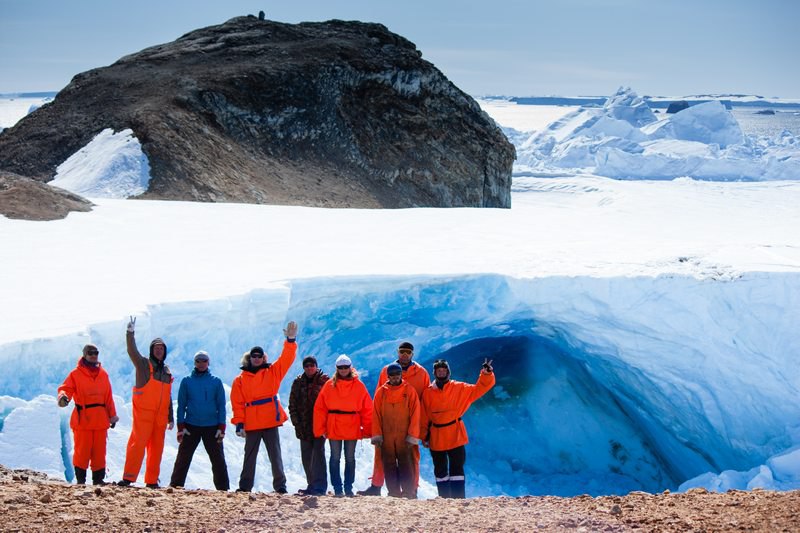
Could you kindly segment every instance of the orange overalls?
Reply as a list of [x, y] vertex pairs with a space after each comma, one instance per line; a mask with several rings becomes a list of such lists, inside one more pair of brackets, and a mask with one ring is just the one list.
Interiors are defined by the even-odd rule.
[[[402, 375], [403, 379], [417, 391], [419, 399], [421, 400], [423, 392], [431, 383], [431, 379], [427, 370], [416, 362], [412, 361], [408, 368], [404, 370]], [[371, 485], [378, 487], [382, 487], [384, 483], [384, 475], [381, 451], [379, 447], [375, 447], [374, 457], [373, 474], [371, 480]], [[416, 486], [418, 486], [419, 478], [419, 467], [420, 455], [419, 446], [412, 446], [412, 453], [415, 469]], [[378, 389], [388, 381], [387, 367], [384, 367], [380, 374], [376, 394]]]
[[415, 439], [420, 439], [420, 402], [418, 394], [411, 385], [404, 381], [400, 385], [394, 386], [387, 382], [376, 390], [373, 406], [372, 424], [373, 436], [383, 436], [383, 443], [376, 450], [380, 449], [387, 488], [390, 496], [416, 498], [418, 467], [416, 469], [412, 450], [419, 448], [405, 440], [409, 435]]
[[82, 364], [81, 359], [58, 389], [58, 393], [64, 393], [69, 400], [74, 400], [75, 406], [70, 419], [70, 426], [73, 432], [74, 447], [73, 458], [73, 466], [87, 470], [91, 461], [92, 472], [104, 469], [106, 465], [106, 456], [107, 434], [111, 417], [117, 416], [108, 374], [98, 365], [95, 369]]
[[171, 407], [171, 384], [174, 378], [167, 383], [153, 379], [153, 364], [151, 360], [150, 365], [150, 378], [142, 388], [133, 387], [133, 426], [127, 446], [127, 450], [123, 476], [124, 480], [135, 482], [138, 476], [144, 456], [146, 450], [147, 456], [145, 479], [145, 484], [157, 484], [160, 471], [160, 466], [164, 445], [165, 434], [169, 419], [169, 414]]

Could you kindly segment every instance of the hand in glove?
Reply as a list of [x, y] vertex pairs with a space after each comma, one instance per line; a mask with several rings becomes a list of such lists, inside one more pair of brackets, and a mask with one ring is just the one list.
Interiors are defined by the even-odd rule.
[[220, 429], [217, 429], [215, 434], [215, 438], [218, 443], [221, 443], [223, 440], [225, 435], [224, 430]]
[[376, 435], [378, 436], [373, 436], [371, 439], [371, 443], [376, 446], [381, 446], [383, 443], [384, 439], [382, 435]]
[[119, 421], [119, 417], [115, 415], [109, 418], [110, 427], [111, 429], [115, 428], [116, 423]]
[[295, 321], [289, 321], [285, 329], [283, 330], [284, 334], [289, 341], [293, 341], [296, 339], [298, 327]]
[[166, 429], [171, 430], [174, 428], [174, 422], [169, 422]]
[[482, 373], [484, 373], [489, 374], [493, 372], [492, 361], [491, 359], [485, 358], [485, 360], [482, 366], [481, 374]]
[[180, 444], [181, 443], [184, 436], [186, 435], [190, 435], [190, 432], [186, 429], [184, 424], [179, 424], [178, 427], [179, 429], [177, 433], [177, 440]]
[[58, 400], [58, 406], [61, 407], [65, 407], [68, 405], [70, 401], [66, 394], [62, 393], [58, 396], [57, 402]]
[[239, 422], [236, 426], [236, 434], [238, 437], [245, 438], [246, 436], [246, 432], [244, 428], [244, 424]]
[[135, 327], [136, 318], [132, 316], [131, 316], [128, 324], [127, 325], [127, 332], [132, 333], [134, 333]]
[[420, 442], [420, 440], [416, 438], [411, 435], [407, 435], [405, 439], [405, 442], [410, 445], [418, 445]]

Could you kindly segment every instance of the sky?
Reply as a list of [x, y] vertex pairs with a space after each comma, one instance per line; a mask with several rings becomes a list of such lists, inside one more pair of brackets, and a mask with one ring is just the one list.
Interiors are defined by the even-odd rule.
[[457, 86], [473, 96], [610, 95], [620, 86], [630, 86], [643, 95], [676, 96], [713, 93], [739, 93], [788, 98], [800, 98], [800, 70], [796, 66], [800, 35], [795, 26], [800, 17], [800, 2], [793, 0], [670, 0], [503, 0], [480, 2], [473, 0], [397, 1], [377, 0], [295, 0], [291, 2], [181, 0], [169, 1], [143, 0], [122, 5], [104, 0], [0, 0], [0, 93], [58, 91], [77, 73], [106, 65], [149, 46], [169, 42], [197, 28], [218, 24], [231, 18], [264, 10], [269, 19], [290, 23], [339, 19], [378, 22], [408, 39]]

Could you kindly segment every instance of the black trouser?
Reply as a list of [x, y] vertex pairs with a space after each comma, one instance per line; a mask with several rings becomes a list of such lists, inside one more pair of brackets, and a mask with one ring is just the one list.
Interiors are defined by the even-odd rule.
[[213, 480], [216, 489], [227, 491], [229, 487], [229, 480], [222, 442], [217, 442], [215, 436], [218, 426], [196, 426], [188, 423], [184, 425], [189, 434], [184, 434], [179, 446], [170, 482], [171, 486], [180, 487], [184, 486], [190, 465], [195, 451], [201, 440], [208, 455], [212, 466]]
[[453, 449], [442, 451], [430, 451], [432, 457], [434, 468], [434, 472], [439, 496], [443, 498], [465, 498], [465, 485], [464, 466], [466, 458], [465, 446], [463, 445]]
[[327, 490], [327, 473], [324, 448], [325, 438], [322, 437], [311, 440], [300, 440], [301, 456], [303, 466], [307, 480], [307, 490], [317, 494], [324, 495]]
[[273, 481], [273, 489], [277, 492], [286, 492], [286, 479], [283, 467], [278, 427], [268, 429], [247, 431], [245, 439], [245, 451], [242, 470], [239, 482], [239, 490], [248, 492], [253, 489], [257, 458], [261, 441], [265, 444], [271, 465]]

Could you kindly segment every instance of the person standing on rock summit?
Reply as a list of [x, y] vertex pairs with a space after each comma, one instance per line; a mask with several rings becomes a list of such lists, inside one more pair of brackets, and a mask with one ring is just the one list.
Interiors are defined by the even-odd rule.
[[98, 361], [99, 351], [96, 345], [88, 344], [83, 347], [82, 356], [78, 361], [76, 368], [72, 370], [58, 389], [57, 399], [59, 407], [66, 407], [72, 399], [76, 403], [69, 423], [73, 433], [74, 448], [73, 461], [76, 483], [82, 485], [86, 482], [87, 470], [91, 462], [93, 485], [104, 485], [108, 428], [113, 427], [118, 420], [109, 377]]
[[194, 369], [191, 374], [181, 380], [178, 396], [177, 435], [179, 446], [170, 482], [171, 487], [183, 487], [195, 451], [201, 440], [208, 455], [211, 463], [214, 485], [217, 490], [227, 491], [229, 487], [229, 478], [224, 455], [223, 442], [226, 426], [226, 399], [222, 381], [209, 371], [210, 359], [208, 353], [201, 350], [194, 355]]
[[266, 361], [266, 354], [260, 346], [256, 346], [243, 356], [240, 375], [234, 379], [231, 392], [231, 401], [233, 412], [232, 424], [236, 425], [236, 435], [245, 439], [244, 459], [237, 492], [250, 492], [254, 484], [257, 458], [261, 441], [265, 444], [272, 469], [273, 485], [274, 492], [286, 494], [286, 477], [284, 473], [278, 429], [288, 418], [278, 398], [280, 384], [295, 360], [297, 348], [296, 339], [298, 327], [295, 322], [289, 321], [284, 330], [285, 340], [281, 354], [275, 362], [271, 364]]
[[326, 440], [322, 437], [315, 438], [313, 428], [313, 415], [315, 403], [324, 384], [329, 380], [329, 376], [319, 369], [316, 357], [308, 356], [303, 359], [303, 372], [295, 378], [292, 384], [289, 402], [289, 414], [295, 429], [296, 436], [300, 441], [302, 463], [307, 481], [307, 488], [299, 490], [299, 494], [314, 495], [325, 495], [327, 488], [327, 478], [324, 445]]
[[[402, 372], [402, 380], [408, 383], [418, 394], [420, 401], [424, 391], [431, 383], [430, 375], [424, 367], [413, 360], [414, 354], [414, 345], [409, 342], [402, 342], [398, 348], [398, 357], [394, 364], [400, 365]], [[370, 486], [366, 489], [357, 492], [358, 495], [367, 496], [380, 496], [384, 480], [383, 459], [380, 447], [376, 447], [374, 456], [373, 473]], [[420, 458], [419, 445], [410, 445], [414, 469], [415, 488], [418, 485], [419, 477], [419, 464]], [[381, 369], [375, 394], [388, 380], [388, 369], [390, 364]]]
[[439, 496], [445, 498], [465, 498], [465, 482], [464, 467], [466, 456], [467, 433], [462, 417], [472, 404], [494, 386], [495, 378], [490, 360], [485, 360], [476, 385], [450, 380], [450, 367], [446, 360], [440, 359], [433, 362], [434, 381], [424, 392], [422, 398], [423, 407], [421, 425], [424, 433], [422, 444], [429, 447], [433, 462], [437, 488]]
[[[330, 450], [329, 468], [331, 484], [337, 497], [355, 496], [352, 490], [356, 470], [355, 452], [357, 441], [362, 438], [370, 438], [372, 434], [371, 426], [373, 403], [365, 385], [359, 380], [357, 371], [353, 368], [351, 360], [347, 355], [341, 354], [336, 360], [336, 373], [323, 387], [315, 403], [313, 419], [315, 438], [324, 437], [328, 439]], [[343, 448], [345, 456], [344, 483], [341, 476], [340, 464]]]
[[135, 340], [135, 318], [131, 317], [127, 327], [126, 339], [128, 355], [136, 370], [136, 381], [132, 390], [133, 410], [133, 424], [127, 447], [123, 478], [117, 485], [127, 487], [137, 480], [146, 451], [147, 455], [144, 481], [148, 488], [159, 488], [160, 465], [164, 448], [165, 432], [172, 429], [174, 425], [171, 392], [172, 383], [174, 379], [169, 368], [165, 363], [167, 355], [167, 346], [161, 338], [154, 338], [149, 345], [149, 357], [142, 356], [138, 351]]

